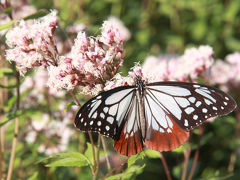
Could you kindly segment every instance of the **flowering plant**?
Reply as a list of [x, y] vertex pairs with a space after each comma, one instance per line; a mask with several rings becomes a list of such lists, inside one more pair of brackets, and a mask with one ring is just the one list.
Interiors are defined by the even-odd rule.
[[[212, 121], [206, 128], [202, 127], [193, 131], [191, 139], [179, 148], [173, 151], [171, 155], [178, 157], [182, 155], [184, 159], [183, 163], [166, 163], [165, 157], [170, 154], [148, 150], [129, 158], [123, 157], [112, 150], [112, 146], [108, 144], [103, 136], [89, 133], [88, 136], [75, 130], [73, 123], [77, 109], [88, 99], [102, 92], [121, 86], [134, 85], [135, 76], [140, 76], [147, 83], [162, 81], [198, 82], [220, 87], [224, 91], [230, 93], [239, 101], [240, 73], [240, 53], [236, 52], [226, 56], [225, 60], [214, 60], [215, 46], [202, 45], [185, 49], [182, 55], [169, 53], [166, 46], [166, 54], [160, 54], [159, 45], [154, 44], [144, 53], [138, 52], [140, 57], [134, 57], [133, 61], [146, 59], [141, 63], [135, 63], [133, 67], [129, 60], [133, 51], [144, 45], [144, 38], [148, 31], [142, 31], [131, 35], [129, 31], [121, 20], [112, 16], [106, 19], [98, 29], [92, 24], [74, 23], [70, 25], [65, 22], [61, 11], [52, 10], [47, 14], [33, 14], [40, 16], [37, 20], [25, 13], [19, 15], [20, 11], [35, 13], [36, 9], [30, 5], [21, 5], [22, 8], [15, 8], [20, 5], [12, 3], [13, 10], [9, 13], [2, 14], [0, 24], [7, 26], [1, 32], [1, 36], [6, 38], [4, 45], [0, 44], [1, 56], [1, 67], [0, 71], [1, 85], [0, 98], [5, 103], [1, 103], [0, 136], [0, 179], [4, 178], [11, 179], [11, 177], [24, 179], [31, 176], [32, 171], [36, 172], [31, 178], [41, 178], [41, 172], [50, 179], [56, 174], [67, 175], [74, 178], [87, 178], [132, 179], [141, 174], [145, 174], [157, 158], [161, 161], [164, 167], [160, 170], [166, 172], [169, 180], [172, 175], [179, 178], [185, 179], [188, 167], [190, 170], [188, 176], [191, 180], [198, 166], [204, 169], [202, 157], [198, 157], [200, 146], [206, 146], [206, 141], [210, 141], [213, 135], [208, 129], [214, 126], [220, 134], [226, 133], [222, 126], [220, 121]], [[231, 157], [226, 171], [233, 172], [234, 167], [240, 167], [236, 160], [236, 148], [227, 151]], [[230, 116], [225, 118], [233, 132], [235, 129], [234, 143], [238, 140], [238, 129], [233, 126], [235, 116]], [[7, 9], [11, 5], [7, 2], [1, 2], [1, 8]], [[157, 50], [158, 56], [145, 56]], [[69, 167], [75, 167], [71, 169], [65, 168], [60, 173], [58, 167]], [[239, 122], [239, 110], [236, 110], [236, 118]], [[23, 173], [25, 168], [31, 169], [26, 175]], [[145, 27], [145, 22], [140, 22], [140, 27]], [[200, 177], [207, 178], [203, 172]], [[68, 33], [64, 40], [63, 33]], [[220, 156], [217, 151], [213, 156]], [[22, 161], [20, 157], [24, 157], [27, 159]], [[10, 162], [6, 170], [6, 162]], [[192, 167], [189, 167], [189, 162], [192, 162]], [[123, 166], [128, 162], [128, 167]], [[190, 152], [194, 152], [192, 158]], [[133, 40], [136, 45], [132, 46]], [[164, 172], [161, 176], [165, 178]], [[10, 22], [10, 26], [5, 24]], [[33, 165], [37, 161], [37, 166]]]

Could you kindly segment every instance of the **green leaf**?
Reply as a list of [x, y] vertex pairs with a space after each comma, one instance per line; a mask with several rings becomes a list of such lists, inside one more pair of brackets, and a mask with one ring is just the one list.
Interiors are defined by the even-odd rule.
[[79, 167], [86, 166], [90, 165], [90, 163], [87, 157], [84, 155], [80, 153], [76, 152], [71, 152], [73, 153], [59, 153], [52, 156], [46, 159], [46, 158], [38, 162], [49, 160], [53, 161], [46, 165], [46, 167], [58, 167], [62, 166], [66, 167], [68, 166]]
[[38, 178], [38, 172], [36, 172], [31, 176], [26, 180], [37, 180]]
[[10, 76], [8, 75], [13, 75], [14, 74], [12, 69], [8, 68], [0, 68], [0, 78], [1, 78], [7, 75]]
[[[95, 164], [93, 162], [93, 156], [92, 145], [89, 143], [87, 143], [87, 149], [84, 154], [85, 154], [85, 155], [89, 160], [91, 163], [91, 165]], [[96, 155], [96, 146], [94, 146], [95, 153]]]
[[48, 14], [49, 12], [45, 10], [41, 10], [39, 11], [24, 18], [24, 20], [35, 19], [42, 17]]
[[0, 122], [0, 127], [7, 123], [8, 122], [16, 118], [17, 117], [21, 116], [22, 114], [23, 116], [23, 111], [19, 110], [16, 110], [18, 111], [6, 113], [2, 122]]
[[130, 167], [128, 167], [125, 171], [125, 172], [105, 178], [105, 180], [116, 180], [121, 179], [125, 180], [130, 179], [128, 180], [133, 179], [134, 179], [134, 176], [135, 178], [138, 174], [142, 173], [143, 169], [145, 166], [145, 164], [141, 166], [136, 166], [134, 165]]
[[13, 20], [5, 24], [0, 25], [0, 31], [6, 29], [10, 27], [14, 24], [15, 21]]
[[153, 150], [147, 149], [149, 150], [145, 150], [146, 157], [147, 156], [150, 158], [160, 158], [161, 156], [160, 152]]
[[76, 103], [74, 102], [69, 102], [71, 103], [67, 103], [65, 108], [64, 109], [65, 112], [67, 112], [71, 106], [76, 105]]

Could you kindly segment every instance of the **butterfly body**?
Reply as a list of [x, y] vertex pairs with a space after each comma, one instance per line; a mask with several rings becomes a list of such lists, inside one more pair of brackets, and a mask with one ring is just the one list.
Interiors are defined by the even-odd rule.
[[194, 83], [176, 82], [159, 82], [147, 84], [138, 76], [135, 78], [136, 86], [123, 86], [101, 93], [97, 96], [89, 100], [79, 111], [76, 116], [75, 123], [76, 127], [83, 131], [94, 131], [114, 139], [114, 146], [116, 150], [125, 155], [133, 155], [143, 150], [144, 145], [149, 148], [160, 151], [169, 150], [179, 147], [182, 143], [188, 139], [190, 130], [201, 124], [206, 120], [210, 118], [229, 113], [236, 107], [236, 103], [230, 96], [215, 88], [208, 86]]

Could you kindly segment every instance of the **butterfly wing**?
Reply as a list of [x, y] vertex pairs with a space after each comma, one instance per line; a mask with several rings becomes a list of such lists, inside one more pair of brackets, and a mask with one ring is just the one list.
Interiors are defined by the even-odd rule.
[[146, 94], [152, 98], [164, 111], [168, 116], [172, 119], [184, 130], [188, 131], [201, 124], [206, 120], [214, 117], [227, 114], [233, 111], [236, 107], [236, 102], [232, 98], [232, 97], [221, 91], [215, 88], [208, 86], [194, 83], [176, 82], [160, 82], [156, 83], [151, 83], [146, 86]]
[[130, 155], [135, 154], [143, 150], [143, 145], [141, 137], [138, 123], [139, 113], [138, 114], [139, 108], [136, 99], [136, 86], [123, 86], [125, 87], [120, 87], [104, 92], [93, 98], [83, 105], [77, 114], [75, 120], [75, 124], [77, 128], [83, 131], [94, 131], [114, 139], [114, 148], [122, 154], [126, 155]]
[[141, 135], [141, 129], [139, 124], [140, 120], [139, 105], [137, 101], [136, 95], [135, 94], [132, 98], [130, 106], [127, 109], [126, 113], [125, 113], [122, 125], [119, 128], [119, 134], [115, 140], [114, 141], [114, 148], [122, 154], [128, 156], [136, 154], [144, 149], [143, 148], [143, 143]]
[[207, 119], [229, 113], [235, 109], [236, 105], [235, 101], [227, 94], [215, 88], [208, 86], [199, 84], [180, 82], [159, 82], [146, 85], [144, 101], [145, 111], [145, 115], [147, 123], [148, 124], [145, 142], [146, 146], [156, 150], [171, 150], [181, 145], [189, 137], [188, 131], [201, 124]]

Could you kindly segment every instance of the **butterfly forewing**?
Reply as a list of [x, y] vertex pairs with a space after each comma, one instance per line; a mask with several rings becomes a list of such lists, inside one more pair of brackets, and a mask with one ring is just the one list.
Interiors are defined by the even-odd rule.
[[98, 132], [104, 135], [116, 139], [116, 134], [119, 130], [119, 128], [123, 122], [124, 117], [125, 117], [132, 102], [132, 97], [133, 99], [136, 87], [126, 86], [124, 87], [120, 87], [104, 92], [93, 98], [83, 105], [77, 114], [75, 119], [75, 123], [76, 127], [83, 131], [93, 131]]
[[[235, 109], [236, 105], [235, 101], [231, 97], [225, 93], [215, 88], [204, 85], [191, 83], [177, 82], [159, 82], [157, 83], [153, 83], [146, 85], [146, 98], [158, 105], [162, 110], [164, 112], [170, 116], [181, 128], [188, 131], [201, 124], [206, 120], [210, 118], [229, 113]], [[164, 124], [163, 121], [164, 116], [160, 115], [155, 119], [158, 119], [159, 124]]]

